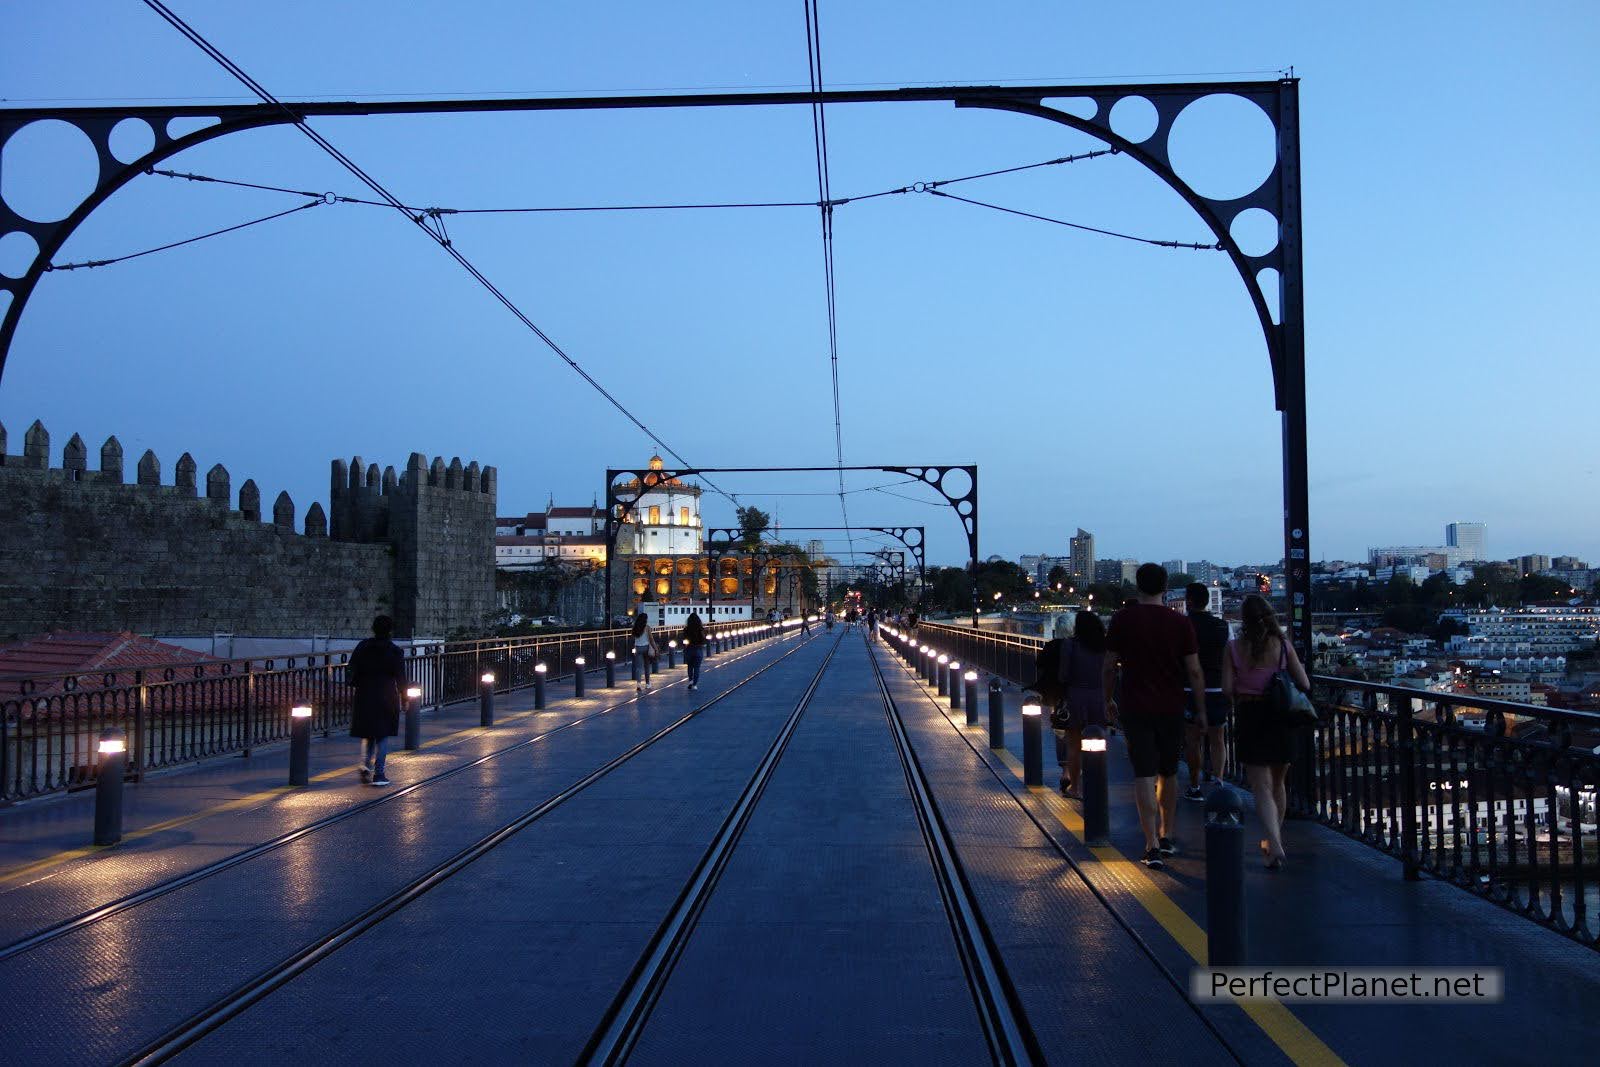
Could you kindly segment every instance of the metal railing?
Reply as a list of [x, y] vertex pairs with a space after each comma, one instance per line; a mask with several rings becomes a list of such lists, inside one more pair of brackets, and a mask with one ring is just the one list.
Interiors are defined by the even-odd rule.
[[[1600, 734], [1600, 715], [1314, 674], [1312, 695], [1322, 721], [1314, 730], [1299, 730], [1300, 755], [1289, 777], [1290, 808], [1398, 858], [1407, 879], [1424, 873], [1453, 883], [1591, 947], [1600, 948], [1600, 755], [1589, 746]], [[1034, 660], [1045, 639], [983, 632], [971, 628], [925, 622], [917, 628], [917, 638], [962, 662], [1026, 687], [1035, 681]], [[1227, 735], [1226, 777], [1241, 782], [1230, 729]]]
[[[127, 734], [127, 777], [138, 781], [148, 772], [218, 756], [250, 753], [254, 748], [289, 739], [291, 707], [308, 703], [313, 709], [313, 730], [326, 736], [350, 723], [353, 690], [343, 681], [348, 652], [41, 675], [6, 679], [26, 695], [0, 699], [0, 804], [93, 785], [98, 767], [97, 741], [104, 730], [118, 728]], [[434, 708], [476, 696], [483, 673], [494, 672], [497, 693], [532, 686], [538, 663], [546, 664], [548, 681], [573, 674], [579, 657], [586, 658], [585, 671], [602, 670], [606, 652], [615, 652], [619, 671], [628, 671], [630, 631], [620, 628], [522, 637], [454, 641], [404, 647], [407, 685], [421, 688], [423, 705]], [[739, 629], [765, 627], [764, 623], [746, 621], [711, 624], [706, 632], [719, 637]], [[655, 628], [659, 644], [681, 638], [680, 628]]]

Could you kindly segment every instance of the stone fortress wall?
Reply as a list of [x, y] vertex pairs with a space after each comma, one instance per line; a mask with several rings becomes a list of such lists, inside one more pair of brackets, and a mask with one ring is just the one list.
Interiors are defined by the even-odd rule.
[[7, 455], [5, 427], [0, 426], [0, 640], [59, 630], [134, 632], [165, 635], [229, 632], [244, 636], [320, 635], [362, 637], [376, 613], [392, 614], [401, 636], [438, 636], [481, 626], [494, 607], [495, 468], [411, 454], [403, 474], [354, 461], [333, 460], [329, 511], [313, 502], [297, 533], [293, 500], [280, 491], [264, 523], [259, 488], [247, 479], [233, 498], [228, 470], [218, 463], [200, 480], [196, 461], [186, 452], [174, 466], [172, 484], [162, 484], [160, 461], [149, 450], [139, 459], [133, 483], [125, 481], [122, 447], [114, 436], [101, 447], [98, 470], [89, 469], [86, 444], [75, 434], [63, 450], [60, 467], [51, 468], [49, 433], [36, 421], [25, 434], [21, 455]]

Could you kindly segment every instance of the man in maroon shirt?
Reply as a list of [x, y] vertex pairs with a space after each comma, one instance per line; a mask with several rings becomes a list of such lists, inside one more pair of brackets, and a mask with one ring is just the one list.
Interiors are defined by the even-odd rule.
[[[1186, 686], [1194, 706], [1195, 723], [1202, 729], [1206, 727], [1205, 688], [1195, 631], [1188, 619], [1163, 605], [1168, 573], [1158, 564], [1145, 563], [1136, 571], [1137, 601], [1115, 612], [1107, 631], [1103, 678], [1108, 715], [1123, 728], [1133, 769], [1135, 802], [1146, 841], [1144, 865], [1158, 869], [1165, 867], [1164, 858], [1177, 851], [1173, 840], [1178, 796], [1177, 773], [1185, 725], [1183, 713]], [[1121, 708], [1114, 699], [1119, 666], [1121, 670]]]

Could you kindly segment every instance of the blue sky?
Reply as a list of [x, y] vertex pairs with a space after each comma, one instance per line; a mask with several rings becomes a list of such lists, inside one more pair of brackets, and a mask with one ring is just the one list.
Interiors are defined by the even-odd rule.
[[[1544, 550], [1600, 558], [1600, 481], [1596, 477], [1593, 305], [1600, 9], [1586, 3], [1278, 5], [1141, 5], [824, 3], [820, 14], [828, 85], [1047, 82], [1295, 68], [1302, 81], [1313, 555], [1350, 558], [1373, 544], [1438, 542], [1449, 520], [1487, 521], [1492, 556]], [[1280, 556], [1280, 441], [1263, 341], [1238, 277], [1220, 254], [1149, 248], [914, 195], [840, 206], [834, 218], [846, 463], [978, 462], [985, 553], [1063, 552], [1076, 525], [1094, 530], [1101, 555], [1250, 562]], [[58, 447], [76, 430], [95, 448], [115, 432], [132, 460], [153, 447], [167, 472], [183, 450], [306, 506], [325, 495], [333, 455], [401, 465], [412, 449], [498, 464], [502, 514], [593, 498], [608, 467], [642, 463], [652, 445], [405, 222], [382, 210], [343, 204], [109, 268], [49, 275], [28, 305], [0, 385], [0, 416], [17, 451], [25, 425], [42, 417]], [[704, 466], [827, 465], [834, 456], [817, 212], [799, 210], [498, 216], [451, 220], [452, 238], [556, 340], [690, 461]], [[281, 98], [805, 87], [802, 4], [179, 3], [174, 8]], [[808, 111], [753, 109], [329, 119], [316, 127], [409, 202], [447, 207], [816, 199]], [[93, 2], [0, 7], [0, 94], [8, 103], [239, 97], [239, 87], [139, 3]], [[839, 106], [828, 111], [834, 195], [857, 194], [1097, 148], [1088, 136], [1023, 116], [916, 104]], [[1129, 159], [1115, 157], [970, 183], [968, 194], [1025, 210], [1150, 236], [1205, 241], [1207, 231], [1170, 190]], [[57, 262], [119, 255], [293, 206], [292, 196], [141, 177], [81, 226]], [[236, 135], [186, 152], [168, 167], [255, 182], [355, 194], [355, 183], [295, 132], [280, 129]], [[928, 525], [932, 559], [958, 561], [965, 547], [949, 511], [867, 489], [893, 479], [861, 474], [849, 480], [853, 523]], [[789, 524], [838, 525], [832, 476], [721, 479]], [[1261, 145], [1225, 114], [1177, 160], [1207, 180], [1237, 180]], [[83, 174], [16, 151], [4, 160], [5, 196], [60, 200]]]

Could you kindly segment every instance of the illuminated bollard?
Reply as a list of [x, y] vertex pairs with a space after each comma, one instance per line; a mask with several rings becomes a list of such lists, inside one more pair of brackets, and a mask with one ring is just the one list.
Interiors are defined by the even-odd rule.
[[309, 750], [311, 734], [312, 707], [305, 705], [301, 705], [291, 708], [291, 724], [289, 762], [289, 786], [304, 787], [309, 784]]
[[676, 667], [676, 654], [678, 646], [678, 642], [674, 639], [668, 641], [667, 664], [669, 670]]
[[1023, 747], [1024, 785], [1032, 787], [1043, 786], [1043, 710], [1040, 704], [1024, 704], [1022, 708], [1023, 724]]
[[1244, 832], [1242, 824], [1242, 801], [1237, 791], [1228, 785], [1218, 785], [1206, 801], [1205, 856], [1207, 939], [1207, 960], [1210, 967], [1237, 967], [1246, 965], [1246, 924], [1244, 882]]
[[949, 684], [949, 655], [940, 653], [936, 662], [936, 682], [938, 696], [948, 696]]
[[1080, 742], [1084, 832], [1086, 845], [1104, 846], [1109, 844], [1109, 820], [1107, 746], [1105, 732], [1101, 727], [1090, 725], [1083, 729]]
[[977, 671], [967, 671], [964, 677], [965, 685], [966, 719], [966, 726], [976, 726], [979, 722], [978, 692], [977, 687], [978, 675]]
[[120, 728], [108, 728], [102, 733], [98, 743], [99, 762], [97, 776], [93, 839], [94, 845], [113, 845], [121, 840], [123, 829], [123, 793], [126, 770], [126, 736]]
[[494, 688], [495, 674], [486, 672], [480, 678], [480, 727], [491, 727], [494, 723]]
[[634, 648], [631, 653], [630, 664], [630, 680], [638, 684], [641, 680], [641, 666], [642, 654], [638, 648]]
[[924, 665], [923, 673], [926, 683], [931, 686], [935, 684], [937, 679], [937, 650], [929, 646], [925, 646]]
[[546, 688], [545, 684], [547, 669], [547, 665], [541, 662], [535, 665], [535, 699], [534, 704], [535, 710], [543, 710], [546, 705]]
[[609, 650], [605, 653], [605, 688], [614, 688], [616, 684], [615, 671], [615, 665], [616, 655], [615, 651]]
[[574, 677], [575, 697], [581, 699], [586, 696], [586, 659], [580, 656], [574, 659]]
[[404, 726], [404, 750], [413, 751], [420, 749], [420, 712], [422, 692], [421, 687], [413, 686], [405, 690], [406, 700]]
[[989, 744], [991, 749], [999, 750], [1005, 747], [1004, 703], [1001, 682], [997, 679], [992, 679], [989, 686]]
[[949, 705], [952, 710], [960, 710], [962, 703], [962, 688], [961, 663], [952, 661], [949, 668]]

